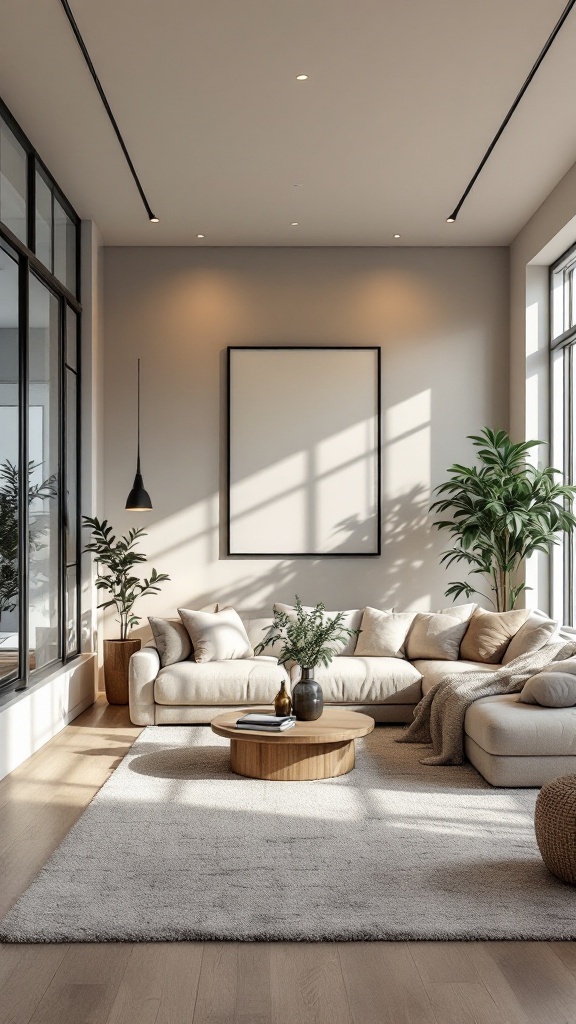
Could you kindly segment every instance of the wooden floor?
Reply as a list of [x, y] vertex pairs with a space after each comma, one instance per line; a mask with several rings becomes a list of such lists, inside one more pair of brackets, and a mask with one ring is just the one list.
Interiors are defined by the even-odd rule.
[[[269, 943], [115, 944], [0, 946], [0, 1024], [576, 1024], [576, 944], [564, 943]], [[100, 700], [28, 761], [0, 783], [0, 916], [25, 888], [141, 732], [130, 724], [126, 709], [109, 707]]]

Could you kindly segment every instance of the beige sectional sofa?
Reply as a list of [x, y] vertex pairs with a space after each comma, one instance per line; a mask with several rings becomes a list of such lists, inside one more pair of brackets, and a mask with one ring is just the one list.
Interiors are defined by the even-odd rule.
[[[299, 667], [294, 665], [288, 673], [273, 656], [265, 655], [204, 663], [187, 660], [162, 668], [157, 648], [150, 643], [131, 657], [129, 686], [130, 718], [136, 725], [209, 723], [215, 715], [228, 708], [271, 704], [283, 679], [297, 682]], [[519, 703], [517, 694], [478, 699], [468, 710], [465, 721], [465, 749], [470, 762], [494, 786], [538, 786], [560, 774], [576, 770], [576, 708], [551, 708]], [[336, 657], [328, 668], [318, 666], [313, 674], [322, 687], [326, 704], [341, 705], [367, 713], [380, 723], [410, 723], [416, 704], [432, 685], [452, 672], [492, 671], [500, 665], [467, 660], [413, 659], [398, 657], [340, 656]], [[253, 647], [261, 640], [267, 619], [241, 617]]]

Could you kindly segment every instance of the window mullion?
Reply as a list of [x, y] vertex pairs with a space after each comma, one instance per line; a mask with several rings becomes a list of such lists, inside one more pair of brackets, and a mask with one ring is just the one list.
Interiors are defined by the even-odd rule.
[[30, 562], [29, 539], [29, 445], [28, 441], [29, 427], [28, 411], [29, 403], [29, 269], [28, 260], [21, 256], [19, 262], [19, 478], [19, 673], [20, 681], [17, 690], [27, 689], [30, 675], [29, 630], [29, 576]]

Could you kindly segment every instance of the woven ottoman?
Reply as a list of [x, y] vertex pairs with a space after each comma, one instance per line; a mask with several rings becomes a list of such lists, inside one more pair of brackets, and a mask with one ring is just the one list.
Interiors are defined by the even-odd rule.
[[537, 798], [535, 814], [535, 831], [538, 844], [544, 863], [552, 873], [567, 883], [576, 884], [576, 774], [569, 774], [557, 778], [543, 786]]

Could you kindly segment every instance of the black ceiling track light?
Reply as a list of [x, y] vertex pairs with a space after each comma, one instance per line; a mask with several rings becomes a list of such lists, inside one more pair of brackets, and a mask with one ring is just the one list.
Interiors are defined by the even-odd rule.
[[97, 74], [85, 43], [70, 7], [68, 0], [60, 0], [62, 6], [66, 15], [100, 97], [113, 128], [139, 193], [150, 222], [156, 223], [160, 220], [153, 212], [147, 199], [135, 168], [105, 93]]
[[576, 0], [569, 0], [548, 38], [517, 95], [466, 188], [453, 212], [447, 219], [447, 223], [454, 223], [464, 203], [472, 189], [523, 97], [575, 4]]
[[145, 489], [141, 472], [140, 457], [140, 359], [138, 359], [137, 380], [137, 466], [133, 486], [129, 494], [126, 502], [125, 509], [131, 511], [147, 511], [153, 508], [149, 494]]

